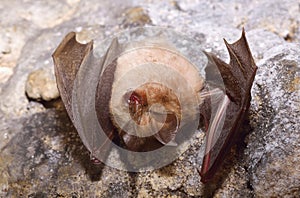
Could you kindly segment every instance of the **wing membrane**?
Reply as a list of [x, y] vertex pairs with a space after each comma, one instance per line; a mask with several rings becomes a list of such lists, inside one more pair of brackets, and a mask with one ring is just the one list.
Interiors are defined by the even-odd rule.
[[218, 86], [219, 81], [214, 83], [216, 69], [220, 72], [223, 81], [226, 94], [220, 102], [212, 102], [210, 103], [212, 107], [217, 105], [218, 107], [215, 113], [211, 111], [205, 111], [204, 117], [210, 118], [209, 123], [211, 124], [208, 128], [206, 140], [206, 149], [201, 171], [201, 181], [204, 183], [212, 179], [232, 144], [232, 139], [237, 135], [239, 127], [241, 124], [250, 105], [251, 96], [250, 92], [257, 68], [252, 57], [245, 35], [245, 32], [243, 31], [241, 38], [233, 44], [229, 44], [225, 41], [230, 57], [230, 63], [227, 64], [211, 54], [206, 53], [209, 59], [209, 63], [206, 70], [207, 72], [207, 81], [214, 86]]

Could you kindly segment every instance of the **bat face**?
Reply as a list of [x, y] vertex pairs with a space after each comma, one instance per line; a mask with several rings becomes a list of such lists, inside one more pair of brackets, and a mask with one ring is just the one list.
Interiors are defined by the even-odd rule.
[[[111, 108], [111, 119], [116, 121], [115, 117], [120, 119], [113, 124], [118, 128], [120, 136], [125, 144], [127, 149], [138, 152], [143, 151], [149, 151], [159, 148], [156, 146], [145, 146], [145, 144], [150, 144], [142, 140], [144, 140], [151, 136], [161, 144], [155, 144], [161, 147], [167, 144], [171, 144], [175, 142], [174, 139], [180, 125], [181, 115], [180, 104], [178, 99], [172, 90], [159, 83], [153, 82], [144, 84], [132, 91], [127, 92], [123, 96], [123, 106], [117, 106], [116, 109]], [[122, 109], [123, 107], [124, 111], [120, 112], [119, 109]], [[137, 143], [138, 139], [139, 139], [140, 144]], [[133, 140], [136, 142], [132, 144]]]
[[[208, 182], [214, 175], [231, 145], [231, 140], [236, 134], [249, 106], [251, 97], [250, 92], [256, 69], [243, 31], [242, 38], [233, 44], [226, 43], [231, 59], [228, 65], [213, 55], [206, 53], [206, 64], [194, 64], [177, 50], [179, 45], [175, 45], [162, 39], [147, 38], [139, 41], [119, 44], [118, 39], [114, 39], [104, 55], [99, 60], [93, 54], [93, 43], [83, 44], [78, 43], [75, 38], [75, 33], [68, 34], [53, 54], [57, 81], [60, 93], [69, 115], [85, 145], [97, 159], [104, 162], [112, 146], [124, 148], [120, 152], [126, 151], [145, 161], [162, 160], [159, 155], [164, 153], [175, 158], [171, 151], [177, 151], [184, 142], [182, 137], [196, 131], [199, 125], [200, 118], [204, 119], [206, 131], [206, 149], [201, 171], [201, 182]], [[148, 153], [155, 153], [153, 158], [144, 155]], [[199, 49], [199, 57], [204, 54]]]
[[[176, 132], [179, 126], [179, 121], [181, 117], [180, 104], [176, 96], [172, 90], [159, 83], [153, 82], [144, 84], [133, 91], [128, 93], [124, 95], [125, 106], [128, 105], [129, 113], [132, 121], [135, 122], [136, 126], [145, 126], [145, 129], [136, 129], [128, 130], [140, 137], [145, 137], [156, 134], [156, 132], [160, 133], [161, 130], [166, 131], [173, 131], [176, 135]], [[172, 140], [168, 140], [165, 144]]]

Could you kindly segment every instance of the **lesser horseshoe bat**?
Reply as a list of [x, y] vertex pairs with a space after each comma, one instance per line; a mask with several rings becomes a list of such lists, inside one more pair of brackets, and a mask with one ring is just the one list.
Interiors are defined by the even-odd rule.
[[[196, 130], [195, 126], [202, 118], [206, 132], [206, 148], [200, 174], [202, 183], [209, 181], [215, 174], [231, 144], [231, 140], [238, 130], [250, 105], [251, 96], [250, 92], [257, 68], [253, 59], [243, 30], [241, 38], [233, 44], [229, 44], [225, 41], [230, 57], [230, 64], [224, 62], [211, 53], [204, 52], [207, 58], [207, 63], [205, 67], [205, 76], [200, 75], [199, 71], [188, 59], [181, 55], [175, 47], [161, 40], [148, 42], [146, 40], [124, 45], [120, 44], [117, 38], [113, 39], [106, 53], [98, 60], [93, 54], [93, 41], [86, 44], [82, 44], [76, 41], [76, 33], [72, 32], [66, 36], [53, 54], [57, 83], [64, 105], [84, 144], [95, 157], [107, 156], [112, 142], [130, 151], [137, 152], [147, 152], [156, 150], [164, 146], [176, 147], [179, 143], [178, 136], [185, 132], [179, 130], [184, 126], [191, 124], [192, 130]], [[94, 72], [93, 68], [98, 68], [96, 73], [89, 77], [90, 73]], [[98, 136], [101, 131], [104, 135]]]

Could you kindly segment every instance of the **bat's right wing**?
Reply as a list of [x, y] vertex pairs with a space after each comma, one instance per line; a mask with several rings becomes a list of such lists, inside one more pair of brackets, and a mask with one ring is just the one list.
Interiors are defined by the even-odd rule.
[[250, 92], [257, 68], [252, 57], [245, 35], [243, 30], [242, 36], [238, 41], [232, 44], [225, 43], [230, 55], [230, 63], [227, 64], [211, 54], [207, 54], [209, 61], [206, 70], [206, 78], [208, 83], [213, 87], [220, 87], [220, 78], [217, 78], [216, 73], [219, 73], [224, 86], [223, 93], [219, 92], [215, 92], [215, 94], [211, 94], [211, 99], [203, 103], [203, 116], [209, 124], [206, 137], [206, 148], [201, 171], [201, 181], [204, 183], [211, 180], [223, 161], [226, 154], [230, 148], [241, 124], [250, 105], [251, 96]]

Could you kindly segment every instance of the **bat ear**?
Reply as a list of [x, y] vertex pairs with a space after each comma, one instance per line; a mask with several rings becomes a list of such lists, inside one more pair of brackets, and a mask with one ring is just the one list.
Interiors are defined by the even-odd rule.
[[72, 32], [66, 35], [66, 36], [52, 55], [54, 63], [56, 79], [58, 88], [61, 94], [61, 97], [68, 113], [73, 122], [72, 103], [72, 94], [74, 81], [77, 73], [82, 63], [90, 54], [93, 48], [93, 40], [86, 44], [82, 44], [76, 41], [76, 32]]

